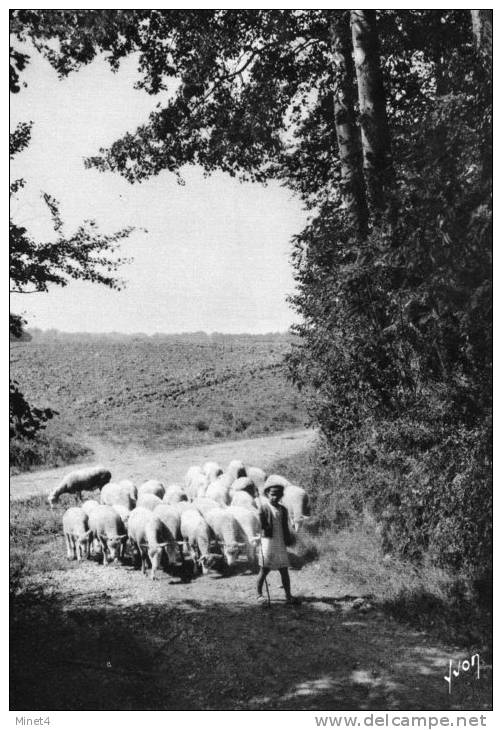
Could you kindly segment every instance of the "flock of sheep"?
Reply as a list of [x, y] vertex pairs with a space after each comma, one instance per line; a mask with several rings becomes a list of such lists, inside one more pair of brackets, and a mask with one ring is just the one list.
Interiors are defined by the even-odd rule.
[[[62, 494], [74, 494], [82, 505], [68, 508], [63, 516], [63, 528], [68, 558], [80, 560], [93, 554], [102, 554], [102, 563], [105, 567], [109, 561], [122, 562], [128, 546], [145, 574], [149, 563], [153, 580], [160, 565], [187, 582], [200, 571], [205, 574], [209, 569], [226, 570], [243, 557], [252, 571], [258, 570], [261, 527], [258, 509], [265, 488], [274, 484], [284, 486], [283, 504], [287, 507], [292, 528], [296, 532], [310, 513], [308, 497], [304, 490], [278, 475], [268, 476], [260, 467], [245, 467], [241, 461], [233, 460], [224, 472], [216, 462], [190, 467], [185, 475], [184, 486], [173, 484], [166, 487], [158, 480], [148, 480], [137, 488], [128, 479], [112, 484], [110, 471], [100, 466], [72, 472], [48, 495], [49, 503], [52, 509]], [[90, 498], [82, 502], [82, 492], [100, 489], [99, 501]]]

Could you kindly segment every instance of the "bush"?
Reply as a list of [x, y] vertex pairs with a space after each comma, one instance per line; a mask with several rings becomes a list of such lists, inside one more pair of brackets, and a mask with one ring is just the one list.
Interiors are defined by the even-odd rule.
[[390, 553], [423, 565], [427, 564], [467, 571], [472, 576], [483, 580], [492, 573], [492, 539], [491, 422], [476, 430], [452, 426], [448, 429], [427, 421], [423, 413], [421, 420], [399, 419], [395, 421], [369, 422], [361, 429], [350, 434], [346, 432], [334, 441], [323, 440], [314, 451], [272, 465], [274, 470], [307, 489], [315, 516], [314, 529], [319, 533], [348, 528], [363, 518], [373, 520], [383, 554]]
[[50, 468], [78, 462], [84, 458], [89, 457], [92, 453], [91, 449], [80, 444], [59, 437], [40, 434], [32, 439], [16, 437], [10, 439], [10, 466], [12, 474], [39, 468]]
[[[273, 464], [270, 471], [282, 474], [308, 491], [312, 504], [312, 518], [299, 533], [293, 552], [304, 562], [317, 557], [319, 569], [335, 577], [347, 593], [366, 596], [395, 618], [422, 629], [433, 631], [442, 639], [478, 647], [488, 657], [491, 632], [492, 578], [488, 563], [489, 540], [483, 547], [484, 556], [471, 545], [472, 555], [456, 562], [449, 551], [437, 555], [437, 537], [433, 527], [424, 520], [412, 522], [408, 529], [406, 522], [419, 512], [413, 501], [419, 499], [420, 489], [408, 489], [409, 505], [396, 510], [394, 519], [382, 516], [385, 504], [396, 500], [402, 481], [397, 471], [393, 474], [375, 466], [375, 452], [379, 438], [374, 430], [373, 448], [366, 450], [354, 442], [352, 452], [366, 452], [367, 462], [359, 459], [359, 468], [354, 468], [353, 456], [345, 463], [342, 452], [322, 444], [313, 450]], [[469, 541], [474, 541], [472, 530], [465, 536], [461, 528], [461, 505], [466, 503], [466, 497], [453, 494], [451, 499], [455, 506], [452, 516], [451, 527], [455, 549], [469, 550]], [[445, 503], [425, 511], [430, 515], [435, 514], [436, 524], [443, 525], [442, 515], [446, 509]], [[398, 431], [389, 426], [380, 436], [397, 441]], [[419, 428], [416, 437], [424, 445], [429, 442]], [[403, 432], [407, 439], [414, 431], [408, 423]], [[470, 499], [474, 505], [478, 496], [474, 487]], [[360, 440], [364, 446], [370, 438], [366, 433]], [[448, 489], [437, 497], [444, 502]], [[472, 462], [479, 463], [477, 455], [472, 453]], [[467, 569], [463, 562], [476, 564]], [[419, 541], [423, 549], [415, 550]]]
[[14, 380], [10, 380], [9, 405], [9, 414], [10, 436], [21, 438], [32, 438], [42, 431], [46, 427], [48, 420], [58, 413], [52, 409], [48, 408], [41, 409], [31, 405], [27, 402], [23, 394], [19, 389], [18, 382]]
[[196, 421], [195, 426], [198, 431], [203, 432], [208, 431], [209, 429], [209, 425], [205, 420], [201, 419], [200, 419]]

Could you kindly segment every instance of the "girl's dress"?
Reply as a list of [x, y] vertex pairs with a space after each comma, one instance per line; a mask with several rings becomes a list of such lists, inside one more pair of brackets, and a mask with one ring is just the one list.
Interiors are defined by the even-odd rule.
[[266, 506], [270, 509], [272, 517], [272, 538], [261, 537], [261, 549], [259, 552], [259, 560], [260, 566], [275, 570], [289, 567], [289, 559], [284, 538], [281, 515], [278, 509], [271, 504]]

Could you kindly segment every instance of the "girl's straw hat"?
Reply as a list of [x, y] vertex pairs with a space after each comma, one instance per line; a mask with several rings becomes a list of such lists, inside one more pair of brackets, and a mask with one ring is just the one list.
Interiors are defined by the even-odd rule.
[[273, 474], [266, 479], [264, 486], [264, 491], [265, 495], [272, 487], [279, 487], [284, 491], [285, 487], [291, 483], [287, 479], [279, 475]]

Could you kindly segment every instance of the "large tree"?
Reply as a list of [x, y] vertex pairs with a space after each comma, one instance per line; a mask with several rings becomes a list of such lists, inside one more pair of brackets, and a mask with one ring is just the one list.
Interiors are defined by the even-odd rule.
[[334, 77], [333, 97], [334, 107], [334, 121], [336, 130], [341, 173], [340, 192], [346, 203], [352, 225], [362, 238], [366, 235], [368, 227], [368, 208], [363, 176], [361, 142], [361, 138], [356, 121], [356, 107], [354, 95], [354, 66], [352, 54], [352, 43], [350, 35], [349, 10], [342, 13], [333, 10], [330, 20], [330, 33], [333, 57]]
[[369, 208], [377, 214], [385, 210], [389, 201], [389, 189], [393, 180], [393, 170], [390, 145], [390, 137], [387, 118], [385, 93], [380, 66], [380, 56], [376, 20], [376, 10], [352, 10], [350, 14], [356, 73], [357, 77], [362, 146]]

